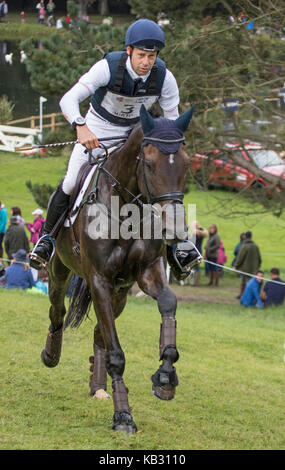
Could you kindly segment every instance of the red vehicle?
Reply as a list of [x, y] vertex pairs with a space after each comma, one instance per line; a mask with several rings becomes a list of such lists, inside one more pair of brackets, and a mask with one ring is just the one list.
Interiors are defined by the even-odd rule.
[[[223, 150], [209, 150], [202, 154], [196, 153], [191, 159], [192, 172], [198, 184], [202, 187], [207, 188], [211, 186], [226, 186], [238, 189], [256, 187], [263, 187], [267, 185], [266, 181], [245, 169], [239, 166], [230, 158], [230, 154]], [[232, 144], [230, 143], [225, 145], [244, 159], [249, 160], [248, 154], [257, 166], [257, 167], [275, 176], [281, 177], [285, 180], [285, 163], [275, 151], [265, 149], [259, 144], [250, 143], [242, 147], [237, 143]]]

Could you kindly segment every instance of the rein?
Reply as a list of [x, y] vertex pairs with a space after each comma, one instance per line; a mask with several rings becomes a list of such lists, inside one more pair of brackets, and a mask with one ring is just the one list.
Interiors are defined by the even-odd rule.
[[[132, 198], [131, 204], [135, 202], [143, 207], [144, 203], [142, 200], [142, 194], [135, 195], [125, 186], [120, 183], [104, 166], [104, 165], [108, 158], [108, 150], [104, 145], [100, 144], [101, 147], [105, 149], [105, 156], [100, 155], [94, 158], [92, 155], [92, 150], [89, 151], [89, 163], [93, 165], [98, 163], [98, 171], [91, 191], [80, 204], [80, 209], [85, 203], [92, 204], [97, 196], [98, 182], [100, 173], [102, 173], [112, 181], [112, 186], [125, 203], [127, 202], [124, 197], [124, 192]], [[143, 137], [140, 152], [136, 159], [135, 176], [137, 173], [139, 162], [142, 162], [142, 174], [144, 185], [146, 189], [146, 195], [147, 203], [152, 205], [157, 202], [168, 200], [176, 203], [183, 204], [184, 193], [178, 191], [174, 191], [160, 194], [156, 196], [153, 196], [150, 191], [145, 171], [145, 154], [143, 148], [143, 141], [148, 140], [165, 143], [170, 143], [185, 142], [185, 137], [173, 140], [148, 137]], [[106, 138], [106, 140], [115, 140], [115, 136], [114, 137]]]

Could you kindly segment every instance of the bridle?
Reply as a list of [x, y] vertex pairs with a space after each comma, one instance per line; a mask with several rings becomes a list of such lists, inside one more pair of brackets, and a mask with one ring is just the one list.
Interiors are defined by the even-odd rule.
[[[152, 204], [166, 200], [170, 200], [171, 203], [176, 203], [183, 204], [184, 194], [179, 191], [175, 191], [164, 193], [154, 196], [150, 192], [145, 171], [145, 156], [143, 143], [142, 142], [140, 153], [137, 158], [137, 164], [136, 169], [137, 171], [138, 164], [141, 160], [142, 166], [142, 175], [144, 184], [146, 191], [147, 203], [152, 205]], [[165, 143], [175, 143], [182, 142], [186, 141], [184, 137], [177, 139], [172, 140], [168, 139], [163, 139], [151, 137], [143, 137], [143, 141], [148, 140], [146, 141], [151, 141]]]
[[[172, 143], [186, 142], [184, 137], [177, 139], [163, 139], [143, 136], [142, 142], [139, 155], [136, 158], [136, 164], [134, 173], [138, 180], [137, 173], [140, 161], [142, 165], [142, 175], [143, 181], [146, 191], [146, 202], [152, 206], [157, 202], [168, 200], [172, 203], [184, 204], [183, 203], [184, 194], [179, 191], [172, 191], [153, 196], [149, 188], [149, 187], [145, 170], [145, 155], [143, 141], [150, 141], [173, 144]], [[144, 197], [142, 193], [135, 195], [125, 186], [120, 183], [104, 166], [108, 158], [108, 150], [104, 145], [100, 144], [105, 150], [105, 156], [99, 155], [96, 159], [92, 155], [92, 150], [89, 154], [89, 163], [94, 164], [98, 164], [98, 176], [96, 179], [96, 183], [87, 197], [84, 202], [93, 203], [97, 196], [97, 186], [100, 172], [110, 179], [112, 186], [125, 203], [127, 202], [124, 197], [124, 193], [131, 197], [132, 199], [129, 203], [136, 203], [142, 207], [143, 207], [144, 203], [142, 199]], [[106, 138], [107, 141], [115, 138]]]

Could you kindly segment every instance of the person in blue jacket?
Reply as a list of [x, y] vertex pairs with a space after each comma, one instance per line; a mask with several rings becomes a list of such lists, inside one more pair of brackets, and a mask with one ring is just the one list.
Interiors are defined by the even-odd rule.
[[7, 226], [7, 216], [8, 218], [7, 210], [5, 207], [5, 205], [0, 202], [0, 258], [4, 257], [3, 256], [3, 251], [2, 244], [4, 236], [6, 232]]
[[258, 270], [255, 277], [250, 280], [247, 284], [245, 288], [244, 292], [240, 300], [241, 304], [247, 307], [255, 306], [259, 308], [264, 308], [263, 302], [262, 302], [260, 294], [261, 288], [262, 287], [264, 271], [262, 270]]
[[11, 265], [6, 270], [4, 276], [0, 277], [0, 282], [4, 281], [4, 285], [0, 286], [9, 289], [17, 288], [26, 290], [24, 289], [32, 288], [35, 284], [35, 283], [27, 258], [27, 252], [23, 249], [19, 249], [16, 253], [12, 254], [13, 260]]

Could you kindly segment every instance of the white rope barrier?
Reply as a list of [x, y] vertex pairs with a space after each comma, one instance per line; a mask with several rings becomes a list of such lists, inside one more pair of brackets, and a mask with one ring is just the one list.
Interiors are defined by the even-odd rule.
[[[248, 273], [235, 269], [216, 263], [209, 261], [203, 258], [204, 263], [206, 263], [214, 265], [233, 272], [239, 274], [245, 275], [249, 277], [256, 277], [256, 274], [252, 274]], [[21, 264], [25, 265], [29, 264], [29, 261], [25, 262], [18, 261], [2, 258], [0, 258], [1, 261], [5, 261], [9, 263], [14, 262], [12, 261], [19, 263], [17, 264]], [[285, 283], [284, 282], [276, 281], [273, 279], [269, 279], [267, 278], [263, 277], [261, 278], [265, 281], [269, 281], [273, 283], [281, 285], [285, 285]]]
[[[226, 269], [235, 273], [236, 273], [248, 276], [249, 277], [256, 277], [256, 274], [252, 274], [248, 273], [235, 269], [219, 264], [203, 259], [204, 262], [210, 264]], [[272, 280], [274, 279], [270, 279], [263, 277], [261, 278], [265, 281], [270, 281], [270, 282], [282, 285], [285, 285], [285, 283], [284, 282], [276, 281]]]
[[0, 258], [0, 261], [4, 261], [10, 263], [14, 262], [14, 263], [26, 265], [29, 264], [29, 260], [27, 260], [26, 262], [18, 261], [14, 260], [16, 259], [10, 259]]

